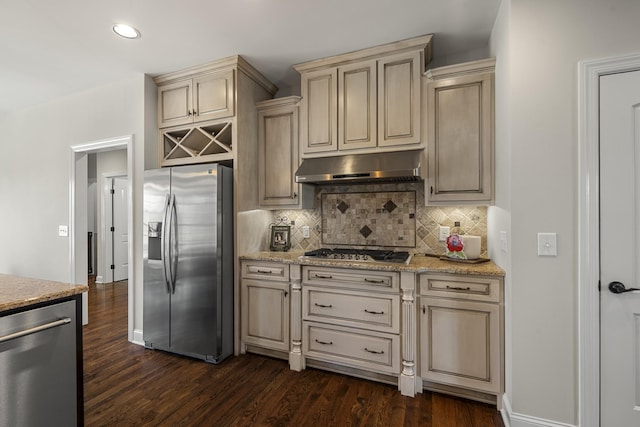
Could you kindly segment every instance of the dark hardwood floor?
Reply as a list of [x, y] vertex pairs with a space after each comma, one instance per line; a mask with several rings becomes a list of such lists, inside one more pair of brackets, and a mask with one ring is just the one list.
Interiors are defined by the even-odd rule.
[[217, 366], [160, 351], [147, 350], [127, 341], [127, 282], [118, 282], [114, 284], [90, 284], [89, 299], [89, 323], [83, 330], [84, 347], [85, 425], [90, 426], [418, 426], [447, 427], [451, 426], [504, 427], [499, 411], [489, 405], [429, 392], [411, 398], [402, 396], [395, 387], [314, 369], [297, 372], [289, 370], [286, 361], [250, 354], [230, 358]]

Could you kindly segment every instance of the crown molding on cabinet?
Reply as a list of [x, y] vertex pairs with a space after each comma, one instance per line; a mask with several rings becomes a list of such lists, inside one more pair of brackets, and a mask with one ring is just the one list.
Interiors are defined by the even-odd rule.
[[293, 68], [300, 73], [311, 70], [333, 67], [359, 61], [377, 58], [389, 54], [397, 54], [406, 51], [414, 50], [420, 46], [424, 51], [423, 60], [424, 61], [421, 65], [421, 72], [425, 69], [427, 64], [431, 61], [432, 55], [432, 41], [433, 35], [429, 34], [369, 48], [319, 59], [293, 65]]
[[490, 73], [494, 72], [496, 59], [494, 57], [485, 59], [446, 66], [436, 68], [427, 70], [424, 74], [424, 76], [431, 80], [436, 81], [441, 79], [465, 76], [465, 75], [485, 73]]
[[241, 55], [236, 55], [213, 61], [155, 77], [154, 80], [157, 85], [164, 84], [190, 77], [197, 77], [211, 72], [213, 69], [220, 70], [227, 68], [240, 70], [273, 96], [277, 93], [278, 87], [272, 83], [261, 73], [248, 62]]

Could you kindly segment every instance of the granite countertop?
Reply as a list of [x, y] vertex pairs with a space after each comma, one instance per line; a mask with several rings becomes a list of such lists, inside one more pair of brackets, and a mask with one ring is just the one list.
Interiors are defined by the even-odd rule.
[[472, 275], [479, 275], [501, 277], [505, 277], [505, 271], [490, 261], [476, 264], [456, 261], [442, 260], [438, 257], [421, 255], [413, 255], [408, 265], [395, 263], [377, 262], [340, 261], [325, 259], [316, 259], [306, 258], [302, 261], [299, 257], [304, 253], [300, 251], [278, 252], [263, 251], [240, 256], [240, 259], [278, 262], [292, 264], [298, 264], [322, 266], [392, 271], [406, 271], [418, 273], [450, 273]]
[[46, 280], [21, 277], [12, 275], [0, 274], [0, 312], [24, 307], [35, 304], [58, 299], [82, 293], [88, 291], [88, 285], [79, 285]]

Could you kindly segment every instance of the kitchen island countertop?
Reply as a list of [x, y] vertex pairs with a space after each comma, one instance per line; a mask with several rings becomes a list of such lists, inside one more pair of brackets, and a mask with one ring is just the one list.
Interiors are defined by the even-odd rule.
[[418, 273], [447, 273], [504, 277], [505, 272], [491, 261], [475, 264], [456, 261], [442, 260], [438, 257], [421, 255], [413, 255], [409, 264], [382, 262], [362, 262], [325, 259], [299, 258], [303, 255], [303, 251], [276, 252], [263, 251], [240, 256], [240, 259], [262, 261], [269, 261], [293, 264], [298, 264], [333, 267], [354, 268], [390, 271], [406, 271]]
[[79, 294], [88, 291], [88, 286], [40, 279], [36, 279], [10, 275], [0, 274], [0, 312], [17, 309], [44, 302], [51, 301]]

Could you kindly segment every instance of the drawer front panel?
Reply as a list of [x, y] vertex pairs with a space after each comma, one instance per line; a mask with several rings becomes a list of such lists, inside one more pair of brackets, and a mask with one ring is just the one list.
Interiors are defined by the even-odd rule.
[[362, 328], [370, 329], [393, 333], [399, 333], [399, 323], [400, 299], [399, 295], [386, 295], [374, 296], [333, 289], [307, 287], [303, 288], [303, 319], [312, 320]]
[[308, 322], [304, 322], [304, 331], [303, 340], [305, 357], [317, 359], [390, 374], [400, 374], [400, 344], [398, 335], [371, 333], [335, 326], [330, 326]]
[[399, 291], [399, 274], [395, 272], [368, 270], [328, 268], [311, 266], [303, 266], [303, 283], [320, 286], [332, 286], [364, 290], [372, 290], [386, 292], [395, 291]]
[[290, 268], [289, 264], [285, 264], [274, 262], [252, 261], [242, 261], [242, 277], [245, 278], [262, 279], [278, 281], [289, 281], [289, 274]]
[[453, 275], [423, 274], [419, 277], [420, 289], [420, 294], [423, 295], [472, 300], [491, 302], [501, 302], [501, 291], [500, 280], [491, 278], [477, 276]]

